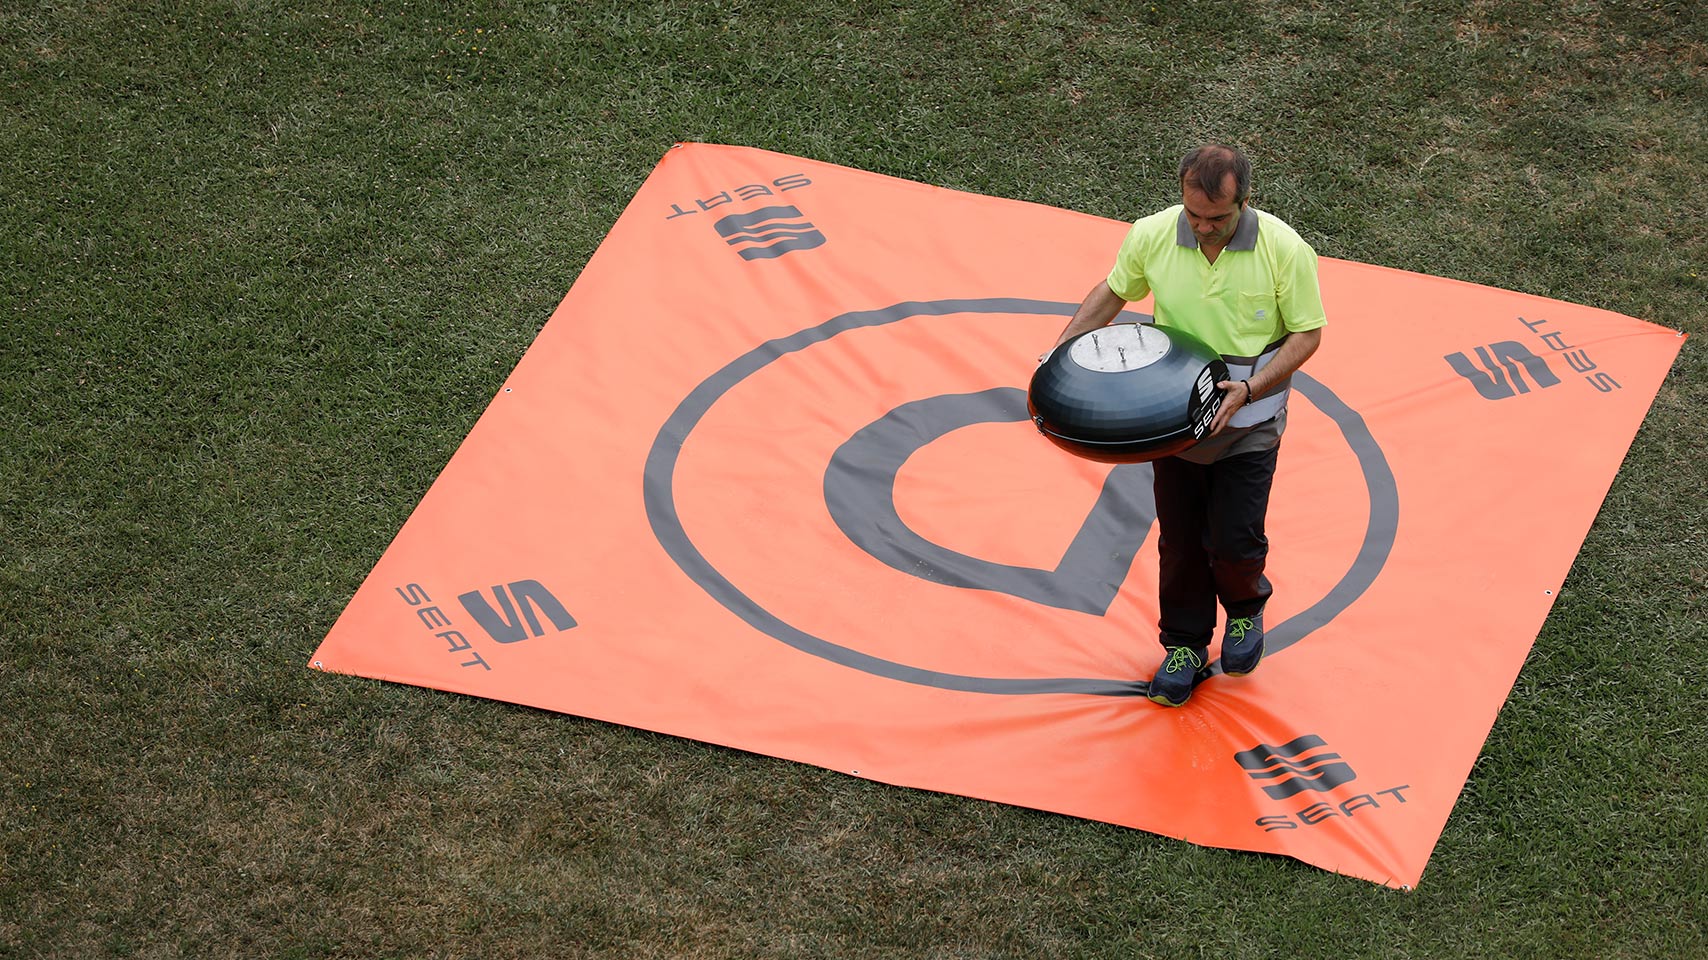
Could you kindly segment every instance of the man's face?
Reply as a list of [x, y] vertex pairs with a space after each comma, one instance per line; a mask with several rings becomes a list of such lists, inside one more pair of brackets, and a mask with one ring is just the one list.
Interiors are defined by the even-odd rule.
[[1212, 200], [1192, 182], [1186, 180], [1182, 186], [1183, 200], [1188, 221], [1201, 247], [1220, 249], [1228, 243], [1237, 228], [1240, 214], [1245, 204], [1235, 202], [1235, 179], [1231, 173], [1224, 176], [1220, 200]]

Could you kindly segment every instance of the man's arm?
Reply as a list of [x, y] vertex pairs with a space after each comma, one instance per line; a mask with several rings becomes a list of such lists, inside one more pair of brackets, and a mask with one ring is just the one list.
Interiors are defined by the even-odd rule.
[[1261, 397], [1269, 390], [1296, 372], [1321, 345], [1323, 327], [1310, 330], [1292, 333], [1282, 345], [1272, 360], [1243, 384], [1239, 381], [1222, 381], [1216, 385], [1224, 391], [1224, 400], [1212, 425], [1210, 435], [1219, 432], [1233, 415], [1250, 400]]
[[1058, 346], [1075, 336], [1109, 324], [1129, 302], [1113, 293], [1106, 281], [1100, 281], [1088, 294], [1069, 322], [1058, 337], [1054, 346]]

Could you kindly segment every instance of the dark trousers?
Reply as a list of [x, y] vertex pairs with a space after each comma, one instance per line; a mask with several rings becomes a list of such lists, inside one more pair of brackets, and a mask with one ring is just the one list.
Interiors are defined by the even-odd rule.
[[1218, 601], [1231, 618], [1253, 616], [1262, 610], [1273, 589], [1264, 574], [1268, 546], [1265, 521], [1279, 445], [1268, 450], [1234, 456], [1205, 465], [1171, 457], [1153, 461], [1155, 506], [1159, 529], [1160, 579], [1160, 639], [1164, 646], [1207, 646], [1216, 627]]

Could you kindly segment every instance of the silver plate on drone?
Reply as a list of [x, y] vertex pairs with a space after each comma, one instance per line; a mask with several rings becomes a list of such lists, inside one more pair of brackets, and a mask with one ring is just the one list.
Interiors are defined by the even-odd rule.
[[1169, 352], [1171, 343], [1168, 337], [1156, 331], [1146, 331], [1143, 324], [1124, 323], [1104, 327], [1079, 338], [1070, 348], [1069, 358], [1080, 367], [1097, 372], [1116, 373], [1140, 369], [1158, 361]]

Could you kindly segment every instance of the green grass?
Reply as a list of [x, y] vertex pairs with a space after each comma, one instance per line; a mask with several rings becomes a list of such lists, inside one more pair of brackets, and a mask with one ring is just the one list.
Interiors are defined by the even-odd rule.
[[749, 144], [945, 186], [1128, 219], [1170, 200], [1173, 160], [1201, 137], [1239, 139], [1257, 161], [1257, 203], [1296, 224], [1322, 253], [1587, 303], [1708, 336], [1708, 19], [1691, 2], [1138, 3], [647, 3], [0, 2], [0, 731], [0, 956], [513, 957], [1708, 957], [1708, 697], [1707, 365], [1700, 339], [1687, 346], [1649, 415], [1415, 893], [1400, 894], [1278, 858], [1201, 848], [1096, 823], [878, 785], [803, 766], [513, 706], [310, 672], [304, 662], [659, 157], [676, 140]]

